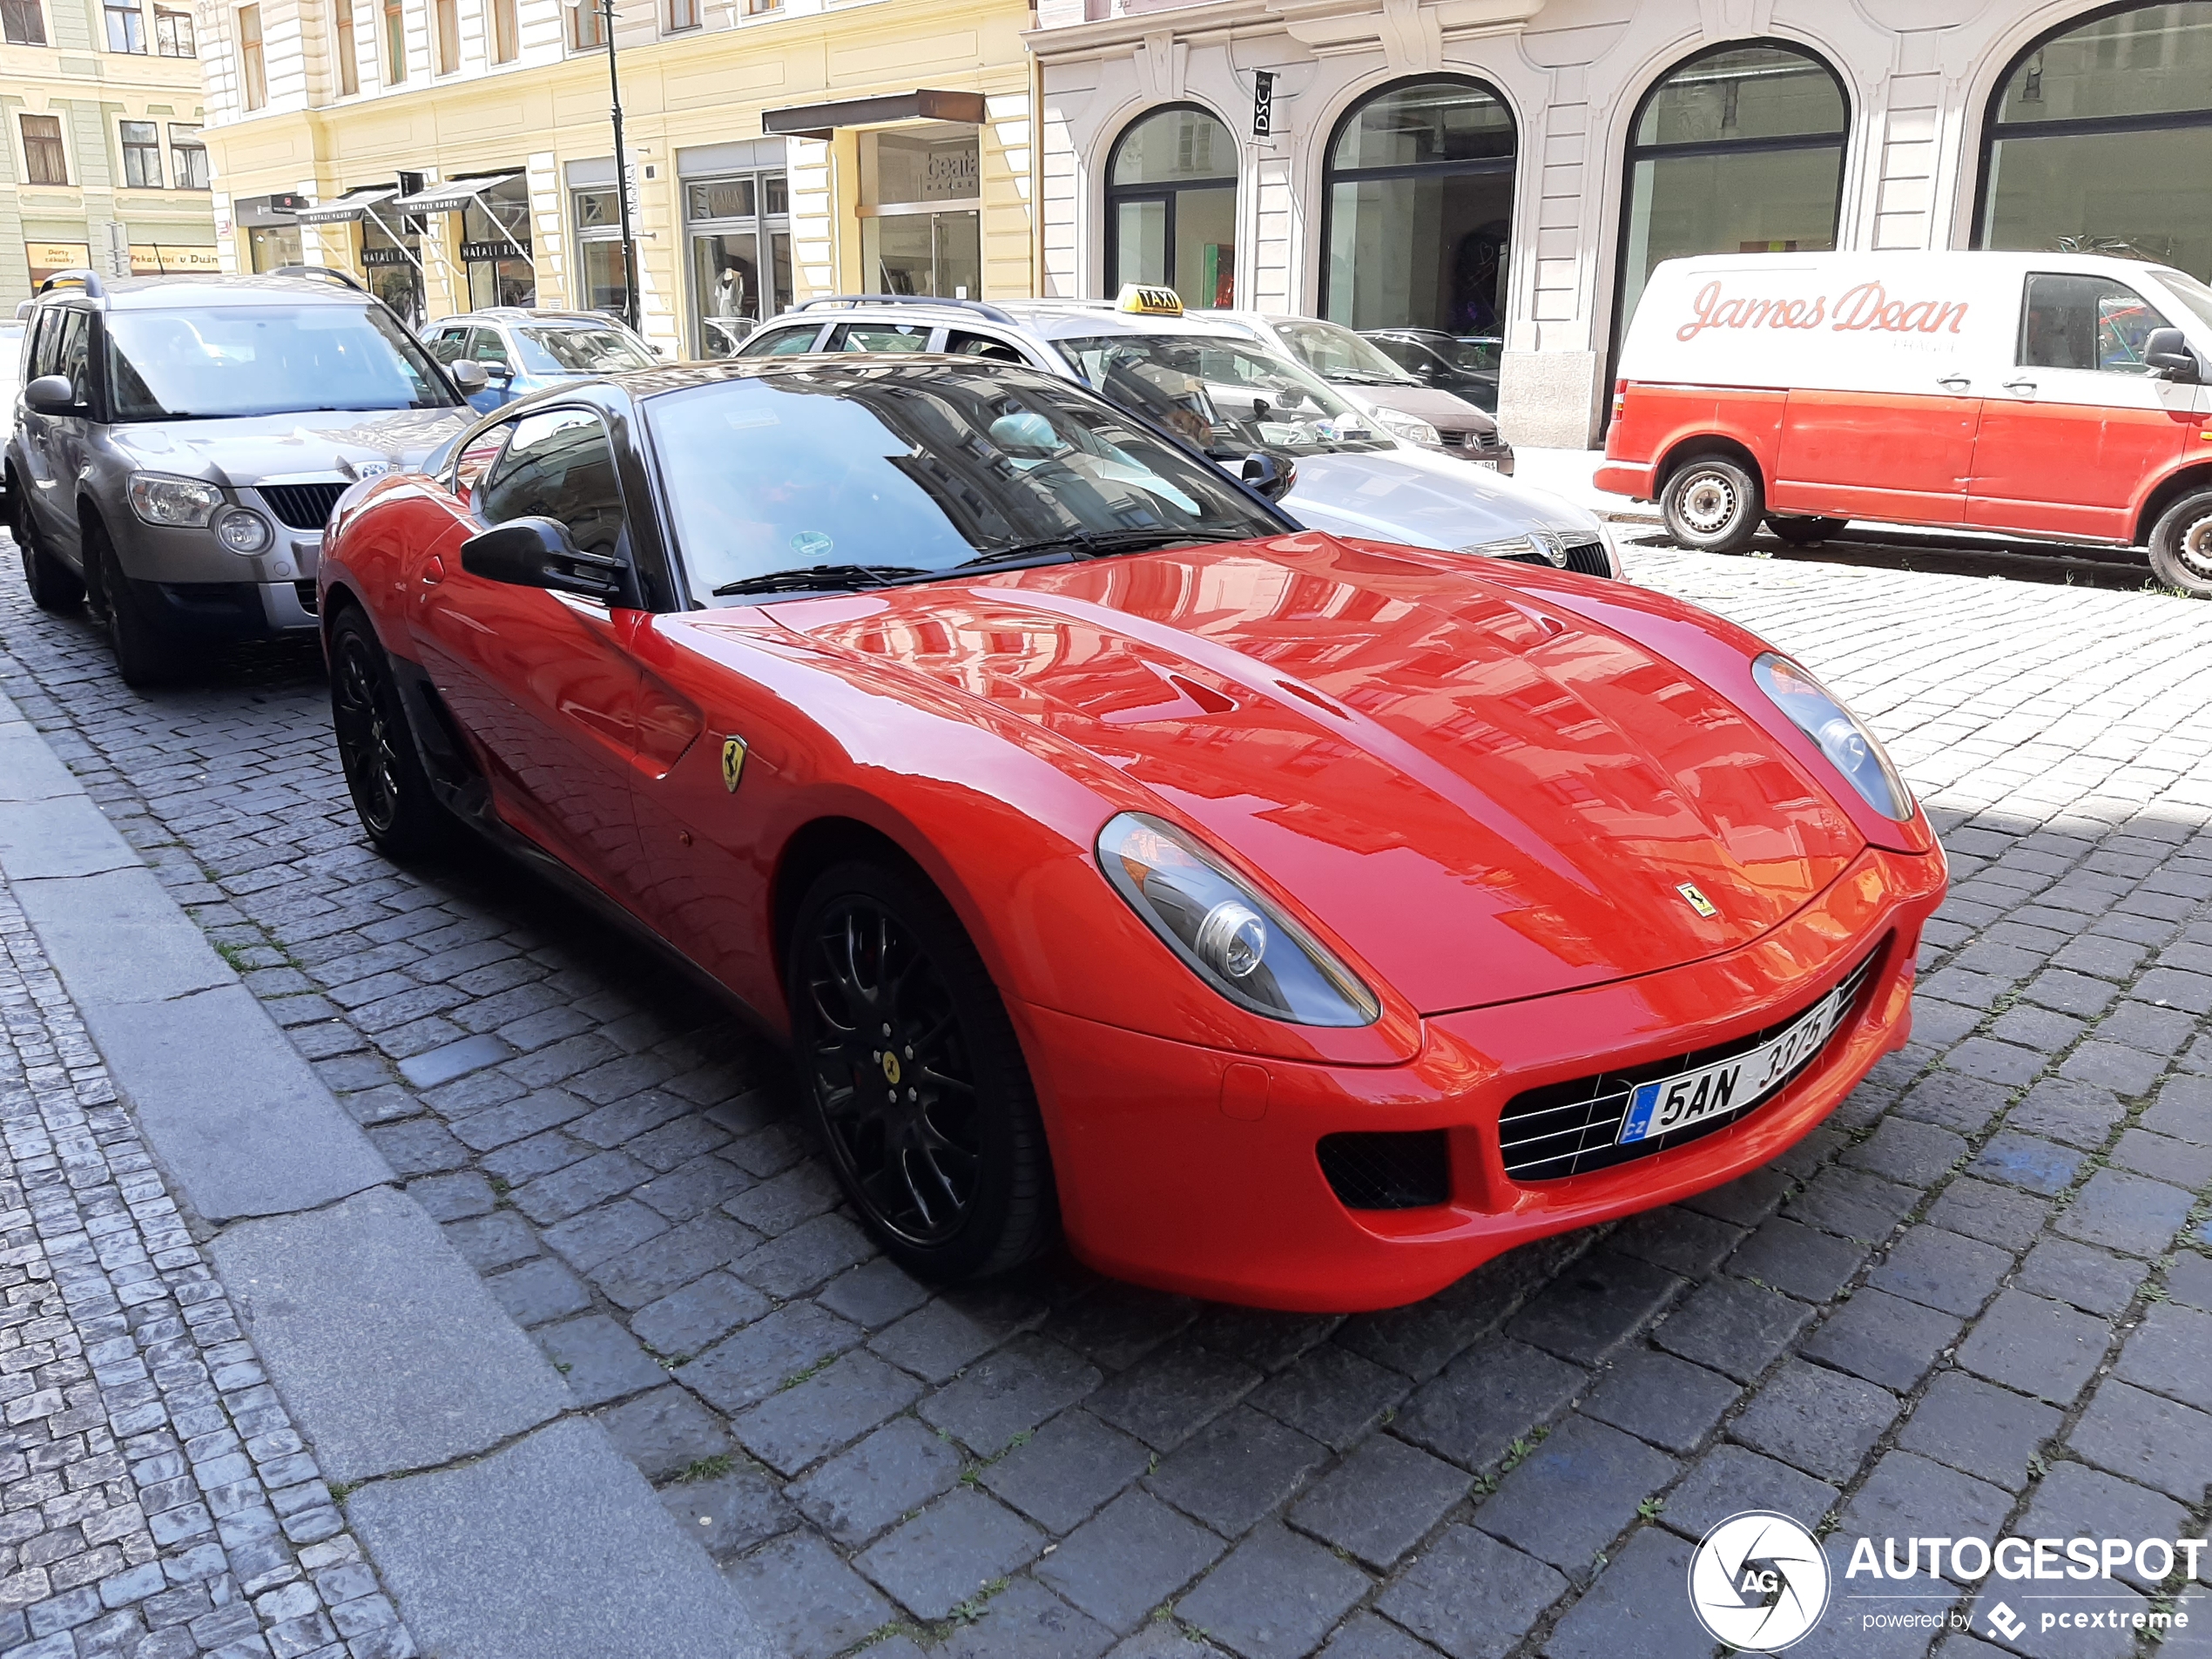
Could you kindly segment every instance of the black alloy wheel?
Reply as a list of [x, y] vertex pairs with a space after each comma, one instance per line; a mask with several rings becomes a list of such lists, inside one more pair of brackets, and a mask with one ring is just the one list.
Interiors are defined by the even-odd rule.
[[2177, 500], [2161, 515], [2153, 530], [2148, 545], [2149, 561], [2157, 577], [2164, 585], [2201, 597], [2212, 597], [2212, 490], [2196, 490]]
[[1032, 1086], [1009, 1019], [973, 945], [943, 898], [911, 873], [883, 865], [852, 862], [825, 872], [802, 900], [792, 939], [789, 976], [796, 1049], [820, 1125], [845, 1190], [901, 1264], [942, 1280], [1001, 1272], [1034, 1254], [1053, 1233], [1055, 1216], [1049, 1163]]
[[1820, 544], [1844, 529], [1849, 521], [1838, 517], [1770, 514], [1766, 521], [1768, 528], [1782, 541], [1793, 547], [1809, 547]]
[[46, 546], [37, 534], [28, 497], [21, 481], [12, 472], [9, 475], [10, 530], [18, 550], [27, 588], [36, 605], [51, 613], [64, 613], [78, 608], [85, 598], [84, 583]]
[[157, 618], [152, 584], [136, 581], [121, 570], [110, 537], [99, 518], [88, 513], [81, 534], [88, 598], [105, 618], [118, 674], [127, 685], [138, 689], [161, 685], [179, 676], [184, 664], [178, 643]]
[[384, 652], [365, 616], [350, 606], [334, 624], [331, 634], [331, 690], [334, 727], [345, 779], [360, 821], [372, 844], [388, 856], [402, 859], [435, 850], [449, 840], [455, 822], [435, 799]]

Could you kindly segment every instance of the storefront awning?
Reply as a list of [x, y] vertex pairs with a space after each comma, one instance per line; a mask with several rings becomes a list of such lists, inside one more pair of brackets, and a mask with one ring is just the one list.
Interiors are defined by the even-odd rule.
[[500, 185], [522, 176], [523, 169], [513, 169], [457, 178], [392, 200], [391, 208], [406, 214], [458, 212], [473, 204], [480, 205], [482, 195]]
[[765, 134], [826, 138], [837, 128], [867, 127], [916, 121], [942, 121], [980, 126], [985, 119], [985, 99], [980, 93], [922, 89], [910, 92], [788, 107], [763, 111], [762, 126]]
[[397, 188], [395, 185], [356, 189], [331, 202], [304, 209], [296, 214], [294, 223], [314, 225], [354, 222], [362, 219], [371, 208], [396, 195]]

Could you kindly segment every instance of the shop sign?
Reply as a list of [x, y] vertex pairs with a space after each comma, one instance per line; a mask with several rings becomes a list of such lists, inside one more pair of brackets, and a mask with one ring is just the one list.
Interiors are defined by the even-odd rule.
[[1254, 75], [1252, 136], [1264, 138], [1271, 136], [1272, 130], [1272, 107], [1276, 74], [1271, 71], [1258, 71]]
[[132, 274], [145, 275], [220, 273], [222, 266], [219, 251], [213, 246], [185, 246], [135, 244], [128, 246]]
[[504, 240], [466, 241], [460, 245], [460, 256], [464, 262], [493, 261], [506, 259], [529, 259], [531, 255], [531, 244], [528, 239], [518, 238], [519, 247]]
[[91, 268], [91, 253], [89, 243], [49, 242], [26, 243], [27, 262], [34, 273], [51, 273], [62, 269]]
[[413, 263], [409, 252], [401, 247], [369, 247], [363, 249], [361, 261], [365, 266], [402, 266]]

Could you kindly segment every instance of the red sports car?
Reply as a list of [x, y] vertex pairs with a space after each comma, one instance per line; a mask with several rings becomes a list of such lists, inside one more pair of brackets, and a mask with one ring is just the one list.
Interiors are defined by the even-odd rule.
[[548, 390], [472, 428], [437, 473], [357, 485], [336, 510], [319, 574], [339, 745], [359, 814], [378, 846], [405, 855], [464, 822], [495, 836], [658, 937], [791, 1043], [849, 1199], [905, 1265], [944, 1278], [1003, 1270], [1054, 1237], [1102, 1271], [1203, 1296], [1287, 1309], [1373, 1309], [1422, 1298], [1514, 1244], [1681, 1198], [1765, 1163], [1810, 1130], [1908, 1029], [1915, 947], [1946, 882], [1936, 838], [1873, 738], [1804, 671], [1729, 623], [1624, 583], [1301, 531], [1271, 503], [1283, 469], [1263, 455], [1238, 478], [1072, 383], [969, 360], [847, 357], [656, 369]]

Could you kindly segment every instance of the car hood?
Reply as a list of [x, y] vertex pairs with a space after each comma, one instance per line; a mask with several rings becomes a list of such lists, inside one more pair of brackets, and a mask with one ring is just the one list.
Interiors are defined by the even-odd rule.
[[[1642, 644], [1581, 617], [1571, 607], [1580, 578], [1530, 573], [1527, 588], [1483, 579], [1462, 564], [1308, 534], [1257, 543], [1160, 552], [769, 607], [774, 619], [817, 644], [960, 690], [1047, 729], [1121, 771], [1269, 880], [1424, 1014], [1507, 1001], [1653, 972], [1743, 946], [1780, 923], [1835, 880], [1865, 845], [1849, 821], [1774, 738], [1716, 692]], [[1694, 884], [1715, 914], [1703, 917], [1683, 884]]]
[[1598, 520], [1588, 511], [1561, 497], [1463, 462], [1406, 445], [1384, 450], [1295, 455], [1296, 477], [1281, 505], [1304, 525], [1335, 535], [1442, 550], [1461, 550], [1542, 528], [1561, 531], [1575, 542], [1602, 539]]
[[214, 420], [137, 424], [115, 429], [112, 442], [142, 467], [239, 488], [287, 478], [372, 475], [381, 471], [419, 467], [431, 452], [476, 416], [472, 409], [307, 412]]
[[1385, 408], [1426, 421], [1443, 431], [1492, 431], [1496, 426], [1493, 417], [1474, 404], [1451, 393], [1415, 384], [1367, 385], [1347, 382], [1332, 382], [1333, 388], [1348, 401], [1366, 408]]

